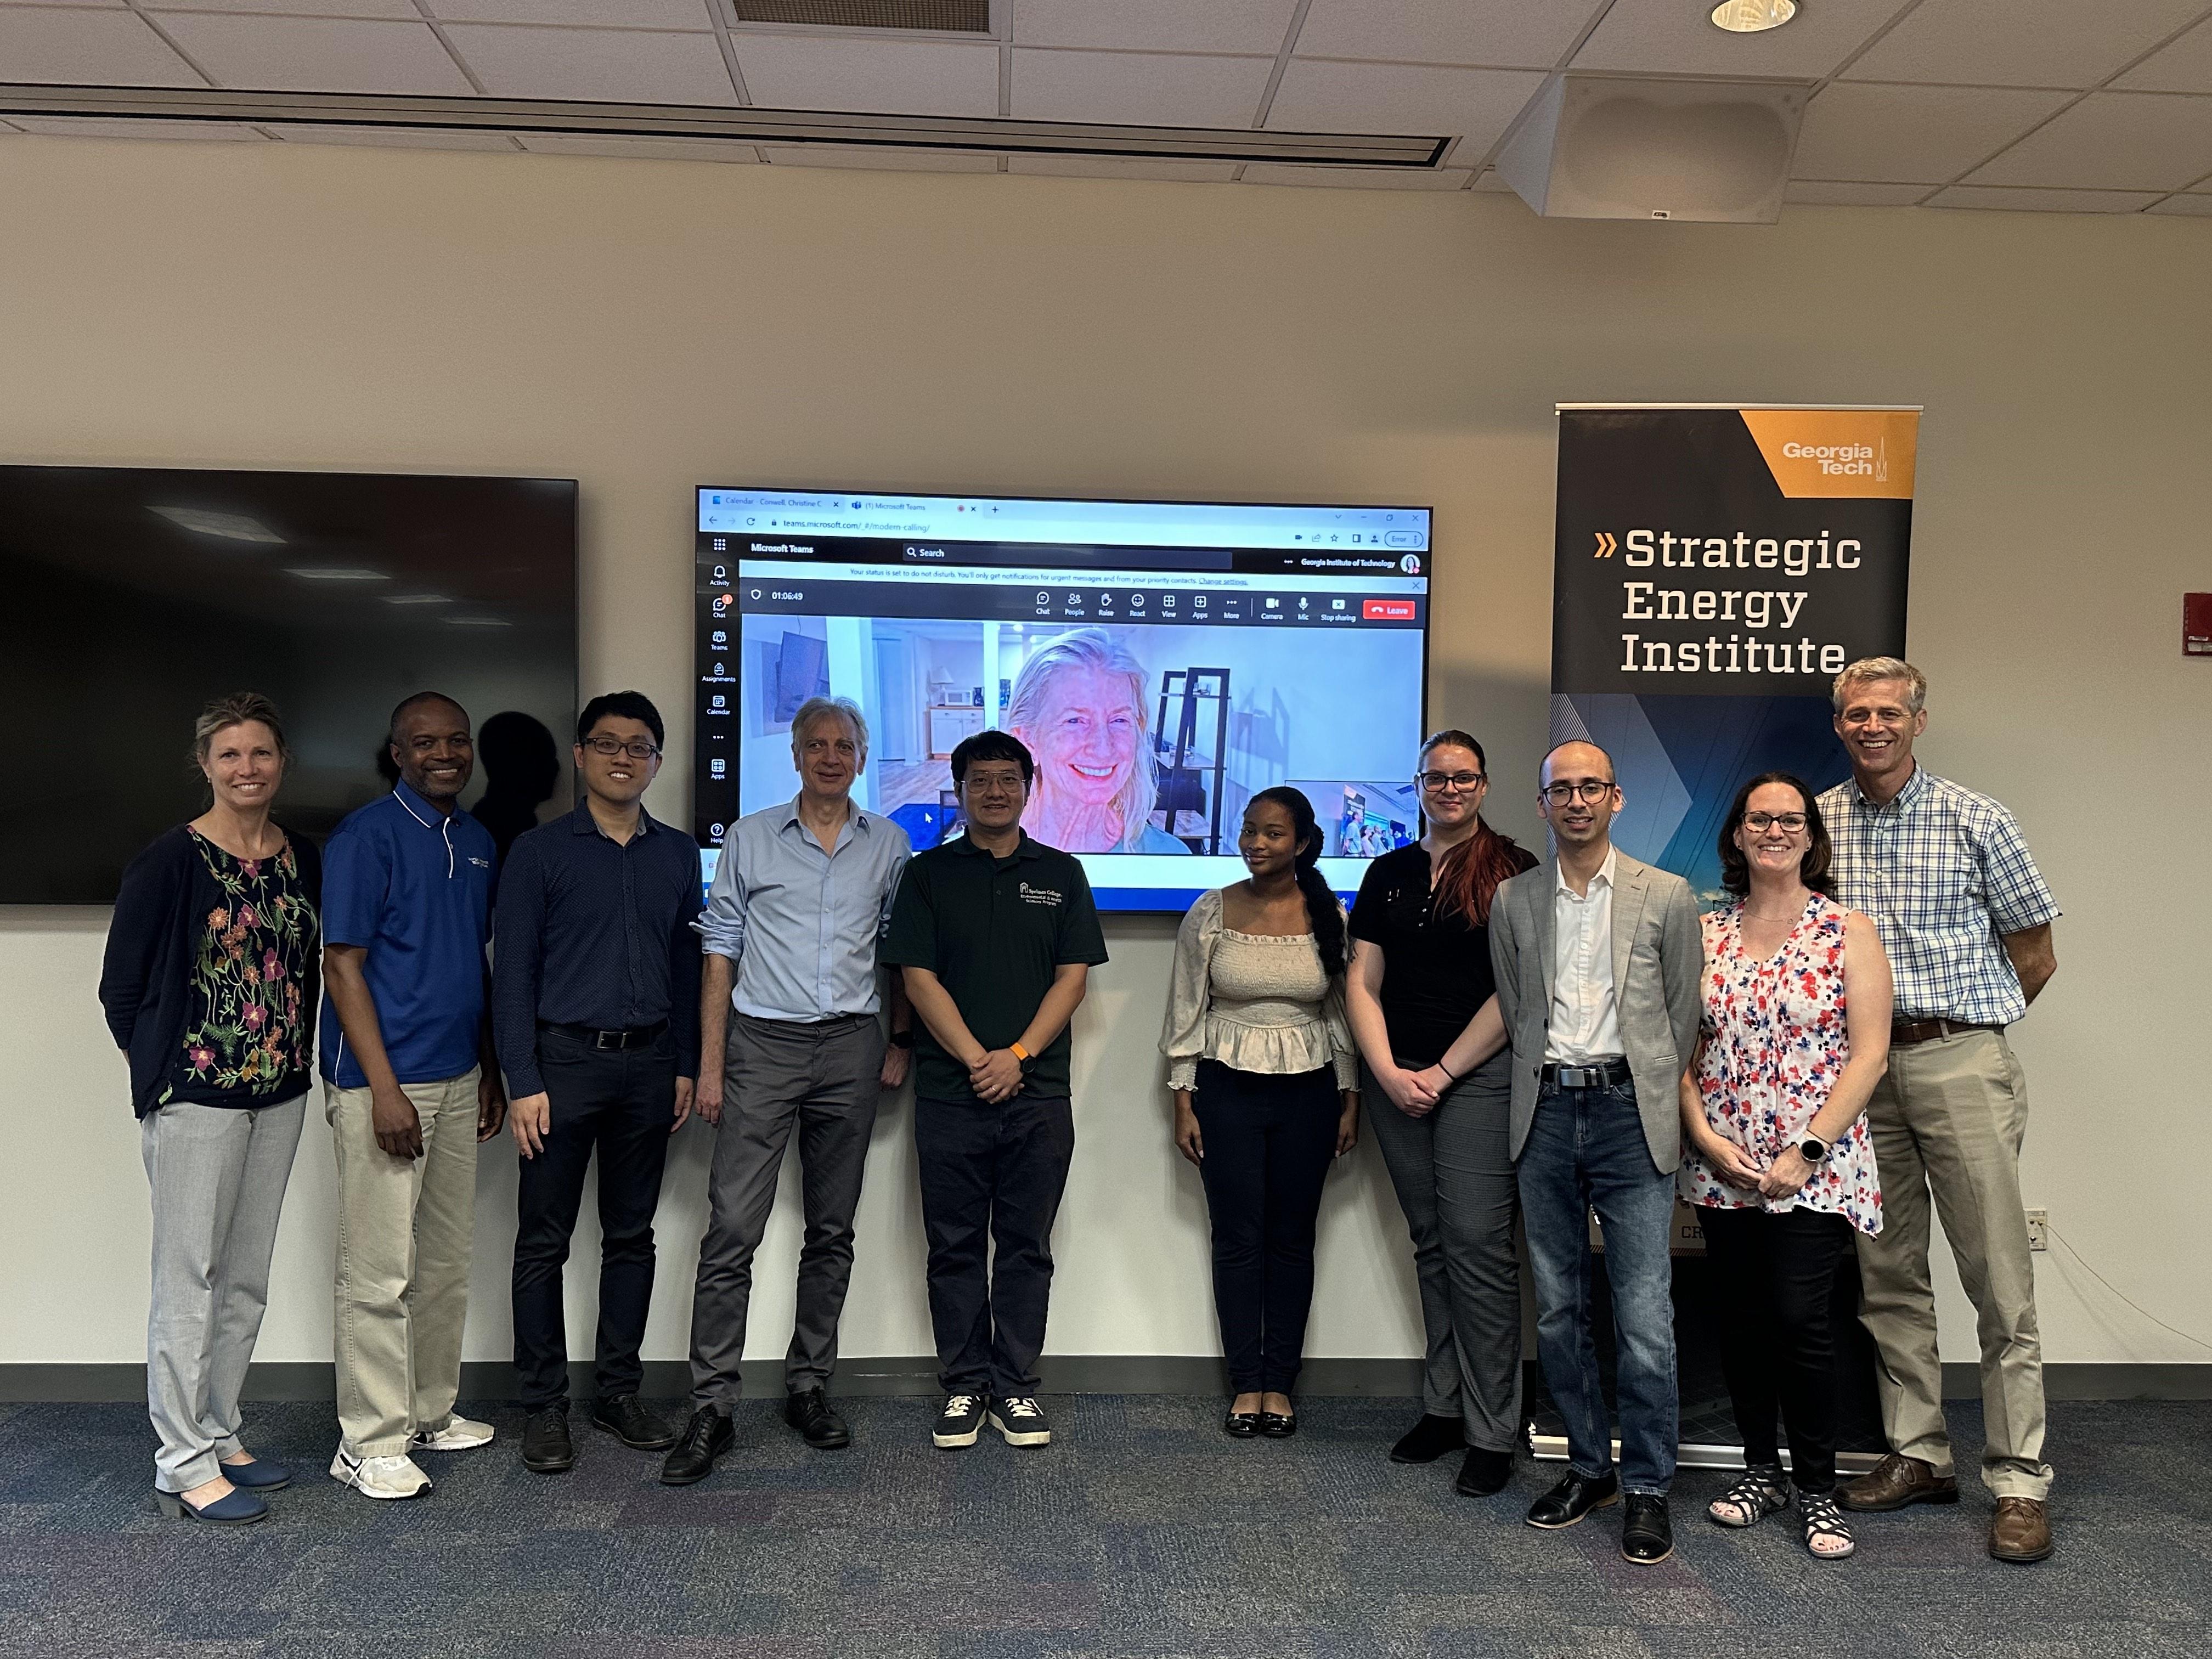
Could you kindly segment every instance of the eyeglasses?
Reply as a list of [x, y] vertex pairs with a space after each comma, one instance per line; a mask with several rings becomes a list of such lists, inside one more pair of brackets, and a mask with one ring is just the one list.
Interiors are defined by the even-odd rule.
[[1807, 829], [1808, 820], [1807, 814], [1796, 812], [1776, 815], [1760, 811], [1749, 811], [1743, 816], [1742, 823], [1754, 832], [1764, 833], [1771, 827], [1778, 827], [1789, 835], [1795, 835]]
[[1430, 791], [1441, 793], [1451, 787], [1465, 792], [1472, 790], [1486, 781], [1484, 775], [1478, 772], [1446, 773], [1439, 771], [1427, 771], [1415, 775], [1415, 781]]
[[1585, 802], [1595, 803], [1613, 790], [1616, 786], [1612, 781], [1587, 780], [1577, 783], [1557, 783], [1544, 787], [1539, 792], [1542, 798], [1553, 806], [1563, 806], [1578, 799]]
[[651, 742], [641, 739], [625, 742], [609, 736], [600, 735], [587, 739], [584, 745], [600, 757], [609, 758], [625, 754], [633, 760], [643, 761], [650, 759], [659, 754], [660, 750]]
[[1025, 786], [1019, 772], [1002, 774], [970, 772], [967, 774], [963, 787], [968, 793], [979, 795], [999, 792], [1009, 793], [1020, 793]]

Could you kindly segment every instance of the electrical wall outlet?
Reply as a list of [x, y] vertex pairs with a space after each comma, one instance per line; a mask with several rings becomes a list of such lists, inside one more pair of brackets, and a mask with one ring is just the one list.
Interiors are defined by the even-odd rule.
[[2032, 1253], [2045, 1251], [2049, 1249], [2047, 1210], [2031, 1206], [2024, 1212]]

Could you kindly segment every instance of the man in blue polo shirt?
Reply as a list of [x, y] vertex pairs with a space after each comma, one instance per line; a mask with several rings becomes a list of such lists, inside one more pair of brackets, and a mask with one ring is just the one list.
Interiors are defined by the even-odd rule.
[[477, 1143], [498, 1133], [507, 1109], [489, 1050], [484, 957], [495, 853], [492, 835], [457, 805], [474, 769], [469, 715], [453, 699], [428, 691], [407, 698], [392, 713], [388, 750], [401, 775], [391, 794], [345, 818], [325, 848], [323, 1006], [319, 1061], [337, 1162], [339, 1212], [334, 1305], [336, 1375], [342, 1436], [331, 1477], [372, 1498], [421, 1497], [431, 1484], [409, 1452], [459, 1450], [489, 1443], [492, 1428], [455, 1414], [470, 1267]]

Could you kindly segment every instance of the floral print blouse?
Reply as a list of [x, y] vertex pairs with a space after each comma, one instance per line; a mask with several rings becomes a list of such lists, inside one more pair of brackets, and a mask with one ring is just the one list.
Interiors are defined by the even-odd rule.
[[[1845, 908], [1816, 892], [1790, 933], [1771, 958], [1753, 959], [1743, 946], [1741, 901], [1704, 916], [1703, 1051], [1695, 1074], [1709, 1124], [1717, 1133], [1737, 1143], [1762, 1167], [1804, 1139], [1849, 1060], [1844, 981]], [[1842, 1215], [1862, 1233], [1880, 1233], [1881, 1188], [1864, 1115], [1838, 1140], [1795, 1198], [1771, 1200], [1723, 1181], [1706, 1160], [1692, 1153], [1679, 1176], [1681, 1196], [1692, 1205], [1785, 1212], [1797, 1207]]]
[[298, 860], [290, 843], [268, 859], [240, 860], [192, 830], [188, 831], [224, 900], [208, 913], [191, 977], [191, 1002], [181, 1048], [161, 1100], [235, 1107], [268, 1105], [303, 1094], [309, 1086], [316, 1010], [303, 1004], [303, 971], [319, 946], [319, 919], [301, 883]]

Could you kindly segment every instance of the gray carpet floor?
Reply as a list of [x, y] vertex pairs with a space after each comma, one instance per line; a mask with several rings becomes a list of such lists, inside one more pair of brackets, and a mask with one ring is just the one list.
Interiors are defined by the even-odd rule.
[[[1728, 1477], [1686, 1470], [1675, 1487], [1676, 1557], [1656, 1568], [1632, 1567], [1619, 1557], [1617, 1510], [1559, 1534], [1522, 1525], [1522, 1511], [1559, 1470], [1524, 1461], [1506, 1494], [1480, 1501], [1453, 1494], [1456, 1458], [1424, 1468], [1392, 1466], [1384, 1453], [1415, 1412], [1410, 1401], [1309, 1398], [1298, 1436], [1283, 1443], [1229, 1441], [1209, 1399], [1098, 1395], [1052, 1399], [1059, 1443], [1018, 1453], [990, 1434], [974, 1449], [939, 1453], [927, 1444], [930, 1401], [853, 1399], [854, 1449], [812, 1453], [760, 1401], [744, 1407], [736, 1449], [708, 1483], [675, 1491], [657, 1485], [658, 1462], [579, 1425], [579, 1466], [559, 1478], [530, 1475], [516, 1460], [517, 1410], [477, 1404], [501, 1433], [490, 1449], [423, 1460], [437, 1490], [416, 1503], [373, 1504], [325, 1478], [335, 1424], [326, 1404], [257, 1407], [248, 1443], [292, 1461], [301, 1474], [264, 1525], [225, 1530], [161, 1519], [149, 1502], [150, 1435], [141, 1412], [119, 1405], [0, 1406], [0, 1653], [10, 1659], [387, 1659], [416, 1655], [520, 1659], [1300, 1659], [1368, 1655], [1419, 1659], [1727, 1659], [1727, 1656], [2053, 1659], [2204, 1654], [2212, 1635], [2212, 1407], [2150, 1402], [2053, 1406], [2057, 1555], [2037, 1567], [2006, 1567], [1984, 1554], [1989, 1498], [1971, 1479], [1960, 1505], [1859, 1519], [1860, 1553], [1840, 1565], [1813, 1562], [1785, 1515], [1740, 1534], [1711, 1527], [1700, 1512]], [[1953, 1413], [1963, 1469], [1978, 1449], [1972, 1409]]]

